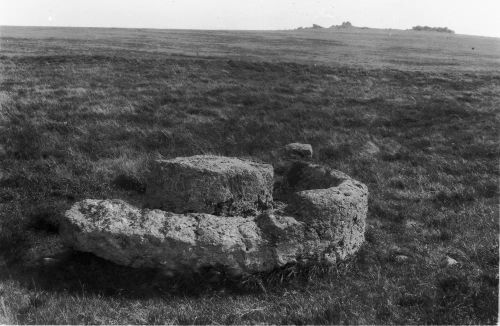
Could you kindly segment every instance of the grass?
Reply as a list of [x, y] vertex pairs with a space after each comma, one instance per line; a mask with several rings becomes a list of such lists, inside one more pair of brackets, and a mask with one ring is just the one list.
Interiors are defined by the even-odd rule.
[[[283, 324], [496, 324], [498, 315], [498, 213], [500, 75], [497, 39], [404, 32], [365, 31], [335, 33], [293, 32], [214, 32], [98, 29], [38, 29], [1, 27], [0, 54], [0, 323], [47, 324], [216, 324], [278, 323]], [[86, 198], [123, 198], [135, 203], [143, 195], [145, 167], [151, 158], [209, 153], [247, 157], [274, 163], [282, 145], [296, 141], [312, 143], [315, 161], [342, 170], [368, 185], [370, 192], [367, 240], [359, 254], [336, 268], [321, 266], [287, 266], [280, 270], [237, 280], [215, 270], [182, 277], [151, 270], [136, 270], [112, 264], [94, 256], [66, 250], [58, 237], [58, 219], [73, 202]], [[449, 267], [442, 261], [447, 255], [459, 263]], [[479, 52], [470, 53], [464, 43], [474, 43]], [[371, 141], [380, 151], [365, 149]], [[399, 254], [408, 257], [403, 261], [396, 259]]]

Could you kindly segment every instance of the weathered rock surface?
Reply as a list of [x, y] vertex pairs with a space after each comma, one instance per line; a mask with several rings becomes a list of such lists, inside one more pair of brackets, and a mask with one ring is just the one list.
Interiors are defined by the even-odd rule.
[[188, 214], [176, 214], [159, 210], [139, 209], [120, 200], [85, 200], [75, 204], [66, 214], [66, 220], [62, 228], [63, 239], [77, 250], [90, 252], [119, 264], [135, 267], [158, 267], [176, 271], [195, 270], [200, 267], [222, 265], [237, 272], [251, 271], [265, 269], [264, 265], [271, 260], [272, 253], [253, 219], [238, 217], [230, 218], [198, 213]]
[[[85, 200], [75, 204], [66, 214], [66, 219], [61, 231], [65, 241], [75, 249], [92, 253], [116, 263], [133, 267], [152, 267], [175, 271], [194, 270], [207, 266], [222, 266], [233, 273], [238, 274], [269, 270], [297, 260], [304, 252], [304, 224], [291, 217], [263, 214], [257, 218], [223, 217], [206, 214], [176, 214], [158, 210], [140, 209], [119, 200]], [[317, 241], [312, 242], [310, 250], [312, 252]]]
[[[339, 188], [338, 192], [332, 189], [321, 191], [306, 191], [296, 194], [301, 201], [292, 208], [297, 210], [298, 216], [292, 217], [268, 211], [256, 217], [226, 217], [200, 213], [178, 214], [159, 210], [139, 209], [120, 200], [85, 200], [77, 203], [66, 212], [61, 231], [64, 240], [74, 249], [92, 253], [119, 264], [134, 267], [151, 267], [174, 271], [196, 270], [208, 266], [221, 266], [235, 274], [240, 274], [271, 270], [289, 263], [307, 260], [323, 261], [332, 263], [344, 259], [358, 249], [364, 238], [364, 218], [362, 214], [366, 212], [366, 191], [348, 182]], [[337, 205], [334, 209], [329, 205]]]
[[151, 208], [159, 208], [178, 213], [194, 212], [221, 215], [247, 215], [267, 207], [272, 201], [273, 175], [273, 167], [268, 164], [262, 164], [235, 158], [216, 156], [201, 155], [190, 157], [181, 157], [169, 160], [156, 160], [151, 167], [151, 174], [147, 186], [147, 206]]
[[[286, 212], [294, 216], [299, 221], [303, 222], [315, 231], [320, 240], [327, 240], [334, 249], [337, 260], [342, 260], [357, 251], [364, 241], [368, 203], [368, 190], [366, 186], [341, 172], [314, 164], [301, 165], [298, 181], [290, 186], [289, 190], [293, 191], [288, 197], [288, 205]], [[296, 172], [292, 167], [291, 171], [294, 179]]]
[[313, 150], [311, 145], [309, 144], [295, 143], [290, 143], [284, 147], [284, 158], [287, 159], [308, 160], [312, 159]]
[[[167, 212], [162, 210], [134, 207], [121, 200], [86, 200], [76, 203], [66, 213], [61, 225], [61, 234], [66, 243], [75, 249], [92, 253], [119, 264], [135, 267], [153, 267], [175, 272], [194, 271], [207, 266], [221, 267], [236, 275], [271, 270], [289, 263], [314, 260], [332, 263], [345, 259], [356, 252], [364, 241], [365, 220], [367, 211], [368, 192], [366, 186], [335, 170], [310, 163], [294, 162], [283, 177], [287, 184], [282, 195], [287, 203], [273, 203], [274, 209], [262, 209], [246, 215], [236, 215], [218, 211], [217, 203], [229, 203], [228, 212], [235, 211], [231, 204], [238, 203], [257, 205], [261, 200], [262, 193], [270, 196], [270, 180], [273, 171], [269, 166], [228, 158], [199, 156], [158, 162], [152, 176], [157, 179], [154, 190], [160, 194], [156, 199], [158, 205], [183, 213]], [[197, 213], [185, 212], [186, 205]], [[214, 210], [217, 215], [205, 213]]]

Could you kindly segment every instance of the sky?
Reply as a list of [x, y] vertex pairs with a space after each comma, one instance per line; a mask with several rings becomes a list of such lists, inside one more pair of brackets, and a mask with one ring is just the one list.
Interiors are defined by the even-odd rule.
[[349, 20], [353, 25], [362, 27], [408, 29], [416, 25], [426, 25], [436, 27], [447, 27], [459, 34], [465, 34], [500, 37], [500, 0], [52, 0], [51, 0], [0, 0], [0, 25], [108, 27], [194, 29], [248, 29], [252, 30], [273, 29], [290, 29], [302, 26], [310, 26], [314, 23], [324, 26], [337, 25]]

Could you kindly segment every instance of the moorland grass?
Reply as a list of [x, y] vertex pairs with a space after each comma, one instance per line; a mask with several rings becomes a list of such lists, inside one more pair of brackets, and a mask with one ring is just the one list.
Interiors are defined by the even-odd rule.
[[[28, 36], [2, 42], [0, 97], [0, 323], [99, 324], [210, 324], [217, 323], [344, 324], [426, 323], [435, 324], [496, 324], [498, 313], [498, 212], [500, 72], [494, 70], [423, 70], [345, 65], [201, 56], [153, 55], [109, 47], [106, 53], [73, 53], [71, 37], [56, 40], [58, 48], [69, 47], [66, 53], [42, 53], [48, 43]], [[358, 255], [338, 266], [288, 266], [276, 271], [238, 279], [227, 278], [222, 271], [208, 270], [195, 275], [181, 276], [117, 266], [89, 254], [73, 252], [65, 248], [58, 237], [58, 219], [73, 202], [86, 198], [122, 198], [139, 203], [144, 192], [145, 168], [149, 159], [206, 153], [246, 157], [275, 164], [280, 147], [295, 140], [313, 144], [315, 161], [340, 170], [367, 184], [370, 191], [367, 240]], [[372, 142], [381, 152], [365, 151], [366, 143]], [[443, 262], [448, 255], [459, 263], [450, 267]]]

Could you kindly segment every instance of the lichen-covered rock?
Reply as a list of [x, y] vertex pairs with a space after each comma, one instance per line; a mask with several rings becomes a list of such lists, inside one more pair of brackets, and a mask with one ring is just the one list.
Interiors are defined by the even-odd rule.
[[139, 209], [120, 200], [85, 200], [75, 204], [65, 215], [66, 219], [62, 225], [61, 232], [63, 239], [73, 248], [81, 251], [90, 252], [119, 264], [134, 267], [151, 267], [174, 271], [195, 270], [205, 266], [222, 266], [236, 274], [246, 273], [269, 269], [275, 267], [272, 249], [254, 220], [241, 217], [230, 218], [198, 213], [188, 214], [177, 214], [159, 210]]
[[338, 259], [342, 260], [357, 251], [364, 241], [365, 225], [368, 203], [368, 192], [366, 186], [358, 182], [351, 179], [345, 179], [340, 185], [324, 189], [316, 189], [299, 191], [293, 194], [287, 207], [288, 211], [294, 215], [296, 219], [303, 222], [308, 226], [315, 230], [320, 240], [326, 240], [330, 242]]
[[324, 166], [306, 162], [294, 162], [283, 172], [280, 187], [275, 189], [275, 197], [288, 203], [286, 213], [305, 223], [311, 229], [315, 232], [320, 240], [328, 241], [334, 250], [335, 256], [332, 260], [341, 260], [357, 251], [364, 241], [365, 225], [368, 203], [368, 190], [366, 186], [350, 177], [344, 173]]
[[313, 150], [311, 145], [309, 144], [295, 143], [290, 143], [284, 147], [284, 159], [301, 160], [309, 160], [312, 158]]
[[200, 155], [191, 157], [181, 157], [169, 160], [158, 160], [153, 163], [147, 187], [147, 206], [151, 208], [159, 208], [178, 213], [196, 212], [218, 215], [250, 215], [269, 206], [272, 200], [273, 177], [274, 173], [271, 165], [233, 158], [217, 156]]
[[75, 204], [66, 214], [61, 229], [61, 234], [66, 243], [77, 250], [91, 253], [119, 264], [134, 267], [158, 268], [173, 272], [195, 271], [208, 266], [219, 266], [236, 275], [270, 270], [296, 261], [300, 258], [311, 258], [320, 259], [322, 246], [317, 238], [306, 241], [305, 224], [287, 216], [277, 216], [271, 213], [264, 213], [258, 217], [248, 218], [238, 217], [230, 218], [198, 213], [186, 214], [177, 214], [158, 210], [140, 209], [120, 200], [85, 200]]
[[[195, 271], [208, 266], [222, 267], [234, 275], [266, 271], [297, 261], [318, 261], [333, 263], [345, 259], [356, 252], [364, 241], [364, 235], [368, 192], [366, 186], [338, 171], [312, 163], [295, 162], [282, 175], [288, 185], [284, 189], [285, 203], [273, 203], [274, 209], [265, 209], [270, 202], [270, 185], [272, 178], [272, 170], [270, 166], [228, 158], [202, 156], [156, 162], [148, 192], [153, 196], [156, 192], [155, 205], [184, 213], [168, 212], [158, 209], [138, 208], [119, 200], [85, 200], [77, 203], [66, 213], [61, 225], [60, 232], [66, 243], [77, 250], [88, 252], [122, 265], [137, 267], [153, 267], [175, 272]], [[248, 211], [238, 210], [246, 205], [255, 211], [251, 214], [240, 214]], [[220, 213], [221, 206], [228, 210], [219, 215], [205, 213], [213, 211]], [[268, 204], [261, 199], [263, 194], [267, 195]]]
[[[358, 249], [363, 238], [360, 232], [364, 229], [364, 219], [356, 222], [346, 219], [358, 217], [354, 214], [343, 215], [342, 208], [335, 210], [323, 206], [328, 201], [311, 194], [301, 194], [303, 202], [308, 204], [307, 209], [298, 211], [299, 216], [284, 216], [268, 211], [256, 217], [226, 217], [200, 213], [179, 214], [158, 210], [140, 209], [120, 200], [85, 200], [77, 203], [66, 213], [61, 225], [61, 236], [70, 247], [80, 251], [89, 252], [124, 266], [157, 268], [175, 272], [196, 271], [204, 267], [213, 266], [222, 267], [234, 275], [268, 271], [298, 261], [321, 261], [331, 263], [344, 259]], [[338, 213], [341, 219], [337, 221], [333, 213]], [[347, 202], [340, 200], [341, 206]], [[353, 231], [349, 229], [349, 225], [354, 227]]]

